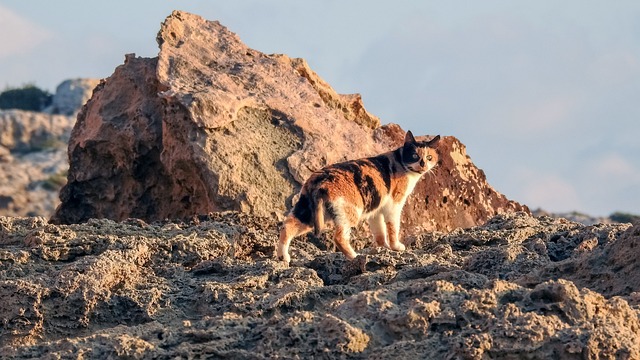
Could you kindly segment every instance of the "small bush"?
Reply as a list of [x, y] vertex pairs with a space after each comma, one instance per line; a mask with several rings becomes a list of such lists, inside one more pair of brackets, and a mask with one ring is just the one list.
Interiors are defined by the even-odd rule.
[[632, 223], [640, 221], [640, 215], [636, 215], [627, 213], [619, 212], [615, 212], [609, 216], [610, 220], [621, 223]]
[[40, 111], [51, 104], [53, 96], [47, 91], [39, 88], [32, 84], [27, 84], [20, 88], [8, 88], [0, 94], [0, 109], [16, 109], [34, 111]]
[[67, 177], [68, 171], [66, 170], [59, 173], [50, 176], [42, 182], [42, 186], [45, 190], [52, 191], [57, 191], [65, 185], [67, 181]]

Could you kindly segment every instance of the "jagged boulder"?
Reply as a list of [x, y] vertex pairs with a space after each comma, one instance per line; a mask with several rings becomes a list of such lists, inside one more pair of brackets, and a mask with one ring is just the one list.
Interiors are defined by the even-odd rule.
[[[404, 133], [397, 125], [380, 126], [380, 120], [366, 111], [359, 95], [339, 95], [301, 60], [283, 55], [267, 55], [247, 47], [236, 35], [220, 24], [185, 12], [175, 11], [164, 22], [158, 34], [159, 57], [150, 59], [128, 55], [122, 65], [96, 88], [91, 99], [80, 113], [69, 144], [69, 182], [61, 192], [61, 204], [51, 220], [55, 223], [78, 223], [93, 218], [124, 219], [134, 217], [151, 221], [167, 218], [181, 218], [222, 210], [236, 210], [273, 219], [280, 218], [291, 205], [292, 199], [311, 172], [333, 162], [376, 154], [393, 148]], [[441, 142], [442, 163], [433, 175], [425, 177], [408, 203], [404, 218], [405, 229], [449, 230], [481, 223], [497, 213], [528, 209], [498, 194], [465, 154], [463, 145], [451, 136]]]

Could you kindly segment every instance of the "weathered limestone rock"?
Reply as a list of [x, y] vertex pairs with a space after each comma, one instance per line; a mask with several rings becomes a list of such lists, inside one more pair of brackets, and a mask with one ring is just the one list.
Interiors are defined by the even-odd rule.
[[[582, 231], [582, 235], [576, 228], [551, 239], [550, 245], [551, 249], [556, 246], [571, 247], [576, 255], [568, 259], [560, 258], [564, 261], [550, 263], [530, 273], [520, 281], [527, 286], [543, 279], [556, 279], [560, 277], [573, 281], [578, 287], [587, 287], [608, 297], [632, 294], [640, 302], [640, 265], [637, 260], [640, 255], [640, 223], [633, 226], [626, 224], [621, 225], [596, 224], [588, 227], [589, 232]], [[605, 232], [601, 229], [618, 226], [618, 232]]]
[[52, 99], [52, 103], [44, 112], [55, 114], [70, 115], [75, 115], [84, 104], [88, 101], [92, 94], [93, 89], [100, 83], [100, 79], [81, 78], [65, 80], [57, 86], [56, 91]]
[[66, 152], [70, 134], [75, 122], [75, 114], [91, 95], [93, 89], [99, 80], [87, 79], [74, 79], [65, 81], [58, 86], [52, 105], [43, 112], [36, 112], [17, 110], [0, 110], [0, 216], [51, 216], [59, 203], [59, 190], [66, 182], [68, 166]]
[[0, 215], [9, 216], [20, 216], [51, 215], [59, 203], [58, 192], [66, 180], [67, 171], [66, 146], [73, 125], [74, 119], [68, 116], [47, 114], [20, 110], [0, 110]]
[[69, 135], [75, 121], [72, 117], [60, 115], [53, 115], [35, 112], [19, 110], [0, 110], [0, 146], [4, 147], [12, 153], [24, 153], [64, 147], [69, 138]]
[[[52, 220], [56, 223], [77, 223], [93, 218], [125, 219], [131, 217], [152, 220], [187, 217], [222, 210], [235, 210], [276, 219], [284, 214], [301, 185], [311, 172], [331, 163], [376, 154], [394, 148], [404, 133], [397, 125], [379, 127], [380, 120], [365, 110], [359, 95], [339, 95], [300, 59], [292, 59], [284, 55], [267, 55], [249, 48], [234, 34], [218, 23], [187, 13], [176, 11], [166, 19], [157, 37], [160, 50], [158, 58], [150, 59], [127, 56], [125, 63], [97, 87], [92, 98], [80, 113], [69, 144], [70, 171], [68, 184], [61, 192], [61, 204]], [[455, 138], [445, 138], [442, 150], [443, 163], [434, 174], [425, 177], [407, 206], [404, 220], [406, 229], [450, 230], [457, 227], [479, 224], [497, 213], [527, 209], [494, 191], [464, 152], [464, 148]]]

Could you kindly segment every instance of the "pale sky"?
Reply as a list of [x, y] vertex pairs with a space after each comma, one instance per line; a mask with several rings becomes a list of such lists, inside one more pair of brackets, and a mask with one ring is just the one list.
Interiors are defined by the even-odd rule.
[[252, 48], [267, 53], [282, 53], [306, 59], [314, 70], [340, 93], [362, 93], [365, 107], [385, 123], [395, 122], [417, 134], [454, 135], [464, 143], [474, 163], [484, 170], [490, 183], [500, 192], [531, 207], [560, 212], [576, 210], [594, 215], [608, 215], [616, 210], [640, 214], [640, 2], [634, 0], [598, 1], [585, 0], [545, 1], [410, 1], [406, 0], [250, 1], [170, 1], [148, 0], [90, 2], [85, 0], [0, 0], [0, 88], [33, 83], [52, 92], [64, 79], [82, 77], [107, 78], [129, 53], [150, 57], [157, 56], [156, 34], [164, 18], [177, 8], [220, 21]]

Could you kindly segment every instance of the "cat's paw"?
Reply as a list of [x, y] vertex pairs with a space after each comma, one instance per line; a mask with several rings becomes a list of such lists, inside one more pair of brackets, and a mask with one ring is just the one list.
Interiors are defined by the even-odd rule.
[[286, 265], [288, 266], [290, 262], [290, 256], [287, 251], [284, 251], [280, 248], [278, 248], [276, 254], [276, 258], [277, 260], [285, 262]]
[[345, 254], [345, 258], [346, 256], [347, 260], [349, 260], [351, 261], [355, 259], [359, 256], [361, 255], [354, 251], [353, 252], [349, 254]]
[[405, 245], [399, 242], [396, 243], [391, 245], [390, 249], [397, 251], [405, 251], [406, 248]]

